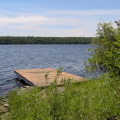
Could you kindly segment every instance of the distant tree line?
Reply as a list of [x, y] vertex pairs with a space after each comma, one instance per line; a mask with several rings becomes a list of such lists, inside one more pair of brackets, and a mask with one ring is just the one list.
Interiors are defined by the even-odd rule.
[[90, 44], [90, 43], [93, 38], [94, 37], [32, 37], [30, 36], [26, 37], [22, 37], [18, 36], [20, 37], [6, 36], [1, 36], [0, 39], [0, 44]]

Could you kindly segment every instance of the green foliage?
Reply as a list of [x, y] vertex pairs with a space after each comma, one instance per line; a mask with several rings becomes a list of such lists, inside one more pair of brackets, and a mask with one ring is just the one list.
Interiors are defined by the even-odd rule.
[[94, 37], [30, 37], [32, 36], [24, 37], [18, 37], [6, 36], [2, 36], [4, 37], [0, 37], [0, 44], [88, 44], [92, 41], [90, 40]]
[[119, 22], [115, 22], [117, 23], [117, 28], [114, 28], [112, 24], [113, 23], [100, 23], [99, 22], [96, 36], [97, 37], [92, 40], [93, 45], [94, 44], [96, 44], [96, 48], [92, 49], [89, 49], [90, 52], [92, 57], [88, 59], [88, 61], [86, 63], [87, 71], [92, 72], [96, 71], [97, 70], [101, 70], [101, 71], [110, 73], [112, 76], [117, 75], [119, 76], [120, 74], [120, 31]]
[[118, 78], [111, 78], [107, 75], [102, 78], [97, 79], [99, 80], [94, 80], [84, 81], [80, 83], [74, 84], [70, 82], [72, 80], [66, 80], [63, 89], [63, 91], [59, 91], [59, 88], [62, 88], [61, 87], [57, 87], [55, 83], [51, 84], [52, 85], [48, 87], [42, 90], [42, 89], [35, 87], [31, 89], [26, 89], [19, 91], [12, 91], [9, 96], [10, 112], [10, 114], [4, 119], [9, 120], [39, 120], [83, 120], [101, 120], [106, 119], [104, 120], [120, 119], [120, 82], [115, 82], [114, 79], [118, 80]]

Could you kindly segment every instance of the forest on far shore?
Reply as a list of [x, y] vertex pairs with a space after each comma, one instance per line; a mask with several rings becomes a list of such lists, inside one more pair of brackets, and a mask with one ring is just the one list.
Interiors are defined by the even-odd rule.
[[30, 36], [26, 37], [16, 36], [18, 37], [10, 36], [1, 36], [0, 39], [0, 44], [90, 44], [92, 39], [94, 38], [92, 37], [36, 37]]

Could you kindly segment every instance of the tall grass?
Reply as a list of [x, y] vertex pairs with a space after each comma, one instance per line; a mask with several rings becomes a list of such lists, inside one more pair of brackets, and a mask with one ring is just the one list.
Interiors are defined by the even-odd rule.
[[[49, 86], [48, 88], [43, 89], [36, 87], [31, 88], [33, 89], [26, 89], [19, 91], [17, 90], [10, 92], [9, 98], [10, 110], [10, 114], [4, 119], [9, 120], [109, 120], [120, 119], [120, 82], [115, 77], [116, 81], [106, 75], [106, 76], [101, 77], [96, 80], [90, 80], [75, 84], [71, 83], [71, 80], [64, 80], [64, 85], [63, 90], [61, 93], [58, 89], [57, 84], [57, 75], [54, 82], [54, 83]], [[46, 81], [48, 77], [47, 75], [46, 79]]]

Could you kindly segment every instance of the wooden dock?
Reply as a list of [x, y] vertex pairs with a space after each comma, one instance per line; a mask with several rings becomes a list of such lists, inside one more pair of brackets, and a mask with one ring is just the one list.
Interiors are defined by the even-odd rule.
[[[29, 85], [31, 86], [35, 85], [39, 87], [43, 87], [48, 86], [53, 82], [57, 73], [57, 70], [55, 69], [49, 68], [45, 68], [43, 69], [34, 69], [18, 70], [14, 70], [15, 74], [25, 82]], [[61, 81], [65, 79], [68, 80], [68, 78], [73, 79], [72, 83], [73, 82], [80, 82], [86, 79], [82, 77], [81, 77], [71, 74], [64, 72], [60, 73], [60, 74], [57, 80], [57, 84], [60, 85], [65, 83]], [[45, 77], [44, 77], [47, 72], [49, 72], [48, 79], [47, 78], [48, 83], [46, 83], [46, 81]]]

